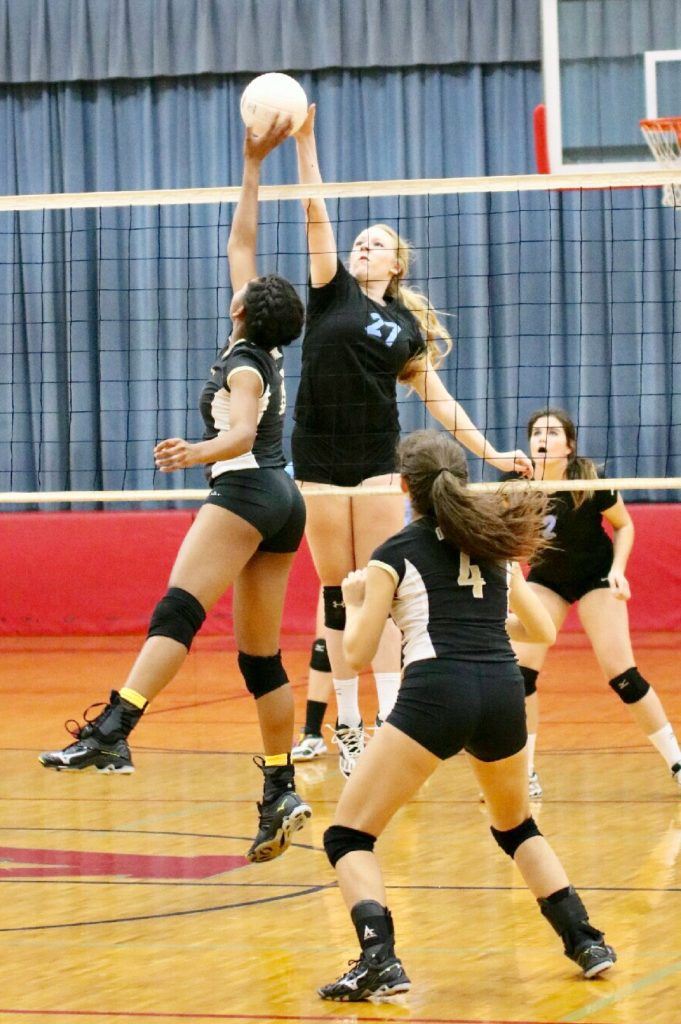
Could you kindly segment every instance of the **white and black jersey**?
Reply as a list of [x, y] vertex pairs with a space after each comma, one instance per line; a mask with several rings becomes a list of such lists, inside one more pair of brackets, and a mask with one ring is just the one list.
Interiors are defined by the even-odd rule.
[[446, 541], [432, 518], [422, 516], [376, 549], [369, 564], [379, 566], [390, 573], [397, 585], [390, 614], [403, 635], [404, 666], [421, 660], [447, 658], [462, 661], [504, 662], [516, 660], [505, 627], [508, 610], [508, 571], [505, 565], [492, 562], [473, 564], [467, 555]]
[[237, 374], [245, 372], [256, 374], [261, 381], [261, 395], [259, 400], [257, 431], [251, 451], [230, 459], [221, 460], [209, 467], [211, 480], [228, 471], [259, 468], [277, 468], [286, 466], [282, 443], [284, 414], [286, 400], [283, 373], [283, 357], [277, 348], [268, 352], [248, 340], [237, 341], [231, 349], [225, 349], [212, 367], [210, 379], [205, 383], [200, 400], [200, 411], [205, 425], [204, 440], [214, 439], [219, 433], [230, 429], [231, 383]]

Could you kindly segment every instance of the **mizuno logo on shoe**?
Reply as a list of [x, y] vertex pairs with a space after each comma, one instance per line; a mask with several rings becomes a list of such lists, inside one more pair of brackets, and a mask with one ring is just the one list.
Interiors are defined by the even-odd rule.
[[283, 800], [282, 802], [276, 809], [277, 812], [283, 812], [286, 808], [286, 800]]

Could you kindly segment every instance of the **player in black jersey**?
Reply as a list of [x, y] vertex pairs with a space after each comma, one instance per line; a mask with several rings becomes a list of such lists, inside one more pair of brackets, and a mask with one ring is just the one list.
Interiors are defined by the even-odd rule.
[[344, 976], [318, 990], [324, 999], [354, 1001], [406, 991], [411, 984], [395, 952], [394, 932], [374, 843], [396, 811], [416, 793], [440, 762], [465, 749], [485, 797], [495, 840], [514, 859], [542, 912], [563, 940], [565, 952], [589, 978], [612, 966], [616, 955], [588, 920], [588, 913], [530, 814], [526, 778], [526, 737], [523, 683], [508, 637], [544, 643], [556, 638], [552, 621], [511, 560], [530, 557], [540, 548], [546, 499], [536, 491], [511, 494], [477, 494], [466, 489], [467, 469], [462, 449], [445, 434], [422, 430], [406, 438], [399, 448], [400, 470], [412, 504], [415, 521], [376, 549], [366, 570], [352, 572], [342, 584], [348, 616], [344, 639], [346, 658], [357, 670], [372, 659], [389, 613], [403, 633], [404, 677], [393, 711], [363, 753], [341, 795], [332, 826], [324, 834], [324, 844], [360, 940], [361, 955]]
[[[355, 240], [346, 269], [338, 259], [336, 240], [323, 199], [304, 200], [310, 261], [310, 286], [292, 445], [295, 474], [307, 502], [307, 538], [325, 593], [326, 639], [338, 704], [336, 741], [339, 745], [341, 771], [348, 776], [364, 744], [358, 701], [358, 680], [341, 653], [344, 610], [340, 584], [347, 572], [364, 565], [375, 546], [402, 526], [402, 502], [397, 495], [360, 493], [371, 485], [385, 486], [393, 480], [399, 428], [396, 387], [398, 381], [411, 387], [422, 399], [430, 413], [474, 453], [501, 469], [519, 468], [531, 475], [531, 463], [522, 451], [497, 452], [446, 389], [435, 371], [452, 341], [426, 297], [405, 286], [411, 249], [390, 226], [379, 224], [362, 231]], [[381, 719], [388, 716], [399, 686], [399, 637], [390, 623], [373, 663]], [[300, 182], [321, 182], [314, 133], [314, 106], [296, 136]], [[356, 493], [305, 494], [313, 483], [316, 491], [334, 486], [357, 487]]]
[[41, 754], [42, 765], [57, 770], [82, 770], [93, 766], [100, 771], [126, 773], [133, 770], [127, 738], [147, 705], [177, 674], [208, 611], [234, 583], [234, 630], [239, 650], [238, 662], [247, 687], [255, 698], [265, 755], [254, 759], [265, 775], [258, 833], [247, 855], [254, 861], [270, 860], [283, 852], [311, 812], [295, 793], [294, 772], [290, 756], [294, 723], [294, 703], [279, 649], [280, 626], [289, 572], [304, 531], [305, 508], [297, 487], [286, 473], [282, 437], [285, 397], [279, 350], [299, 335], [304, 321], [303, 305], [290, 283], [277, 275], [257, 276], [256, 264], [258, 188], [261, 162], [290, 132], [290, 122], [276, 122], [258, 139], [246, 132], [243, 183], [229, 238], [228, 257], [233, 296], [229, 312], [233, 327], [229, 342], [213, 366], [199, 403], [205, 424], [204, 440], [194, 444], [178, 437], [161, 441], [155, 448], [156, 467], [166, 473], [203, 463], [210, 467], [211, 491], [183, 542], [171, 573], [168, 591], [153, 611], [147, 639], [122, 689], [113, 693], [103, 712], [75, 731], [76, 741], [65, 749]]
[[[531, 564], [528, 581], [552, 617], [559, 631], [572, 604], [577, 602], [579, 615], [599, 664], [612, 689], [628, 707], [642, 730], [664, 759], [677, 783], [681, 786], [681, 749], [657, 693], [636, 668], [630, 635], [626, 603], [631, 595], [625, 572], [634, 539], [634, 526], [622, 499], [616, 492], [595, 490], [591, 492], [556, 491], [551, 496], [544, 534], [551, 543]], [[530, 418], [527, 429], [537, 479], [594, 479], [598, 475], [592, 461], [577, 455], [576, 426], [568, 414], [561, 409], [547, 408], [536, 411]], [[537, 676], [545, 661], [547, 646], [518, 644], [516, 650], [525, 682], [529, 741], [530, 797], [541, 798], [542, 788], [533, 764], [538, 722]], [[614, 529], [614, 545], [603, 526], [603, 516]]]

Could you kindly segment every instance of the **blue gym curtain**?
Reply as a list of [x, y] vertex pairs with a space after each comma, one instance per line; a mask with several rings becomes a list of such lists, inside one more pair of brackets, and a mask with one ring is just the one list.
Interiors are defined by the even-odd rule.
[[[11, 194], [226, 185], [240, 181], [242, 132], [237, 103], [244, 84], [259, 70], [291, 70], [318, 104], [318, 140], [326, 181], [527, 173], [533, 171], [530, 114], [540, 97], [538, 4], [533, 0], [199, 0], [0, 0], [0, 192]], [[447, 314], [456, 345], [442, 372], [446, 383], [499, 448], [523, 443], [526, 415], [548, 399], [567, 406], [579, 421], [587, 450], [605, 458], [608, 475], [679, 473], [679, 262], [681, 258], [673, 212], [659, 208], [659, 195], [636, 190], [626, 193], [437, 198], [330, 204], [342, 249], [367, 218], [395, 221], [417, 246], [415, 280]], [[6, 214], [0, 216], [1, 345], [0, 421], [6, 442], [0, 460], [0, 490], [201, 485], [199, 472], [158, 479], [151, 465], [151, 446], [157, 437], [200, 432], [195, 398], [211, 359], [226, 335], [229, 295], [225, 248], [231, 206]], [[293, 202], [262, 205], [261, 265], [276, 266], [304, 290], [306, 267], [301, 209]], [[289, 141], [264, 164], [264, 183], [296, 181], [294, 145]], [[403, 428], [424, 424], [422, 404], [405, 393], [401, 395]], [[298, 343], [286, 355], [290, 407], [299, 371]], [[276, 31], [252, 31], [253, 25], [277, 25]]]

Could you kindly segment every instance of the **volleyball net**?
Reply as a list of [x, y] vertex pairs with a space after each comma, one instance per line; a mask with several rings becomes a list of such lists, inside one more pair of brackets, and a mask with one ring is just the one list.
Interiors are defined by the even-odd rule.
[[[532, 411], [549, 405], [565, 408], [578, 425], [580, 453], [595, 460], [605, 477], [596, 487], [625, 486], [646, 500], [676, 500], [681, 482], [681, 213], [660, 204], [660, 187], [681, 183], [681, 171], [654, 170], [637, 173], [533, 176], [261, 187], [258, 268], [287, 276], [305, 298], [308, 262], [301, 196], [325, 196], [342, 257], [367, 225], [386, 221], [413, 244], [415, 259], [410, 281], [442, 315], [455, 345], [438, 372], [446, 386], [498, 451], [527, 446], [525, 426]], [[111, 501], [122, 507], [200, 499], [207, 490], [202, 468], [164, 476], [154, 469], [153, 444], [165, 437], [201, 438], [198, 396], [219, 349], [227, 342], [230, 292], [226, 248], [238, 188], [0, 198], [0, 321], [2, 325], [0, 500], [1, 508], [98, 507]], [[402, 432], [437, 425], [417, 396], [400, 386], [398, 397]], [[288, 406], [285, 443], [288, 452], [300, 371], [300, 343], [284, 352]], [[471, 479], [492, 485], [500, 476], [492, 467], [470, 455]]]

